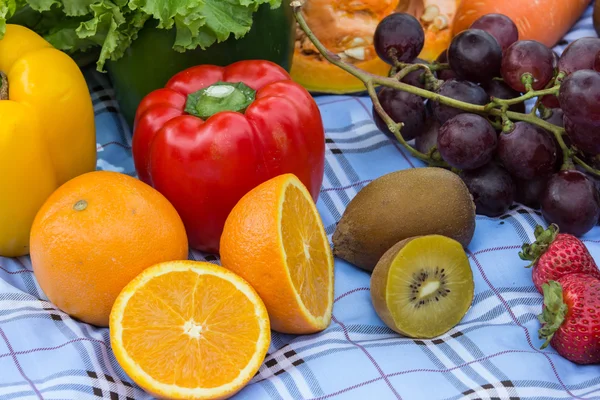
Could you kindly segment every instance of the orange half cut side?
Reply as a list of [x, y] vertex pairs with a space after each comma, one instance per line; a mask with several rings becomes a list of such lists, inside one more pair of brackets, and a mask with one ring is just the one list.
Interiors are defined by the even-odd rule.
[[329, 325], [331, 317], [333, 292], [333, 262], [330, 248], [325, 231], [316, 207], [307, 191], [297, 179], [289, 179], [285, 187], [280, 208], [280, 237], [287, 269], [301, 308], [305, 316], [316, 329], [323, 329]]
[[176, 261], [158, 264], [144, 271], [124, 288], [113, 307], [110, 319], [110, 333], [111, 343], [116, 359], [127, 374], [143, 389], [159, 397], [174, 399], [218, 399], [230, 397], [244, 387], [257, 372], [264, 359], [270, 343], [270, 325], [266, 308], [254, 289], [238, 275], [219, 266], [205, 262], [187, 261]]

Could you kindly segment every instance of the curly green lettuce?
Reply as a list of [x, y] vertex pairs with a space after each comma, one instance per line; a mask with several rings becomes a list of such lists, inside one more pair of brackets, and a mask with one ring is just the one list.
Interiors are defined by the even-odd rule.
[[98, 52], [96, 64], [99, 71], [103, 71], [107, 60], [118, 60], [135, 39], [147, 20], [152, 19], [156, 20], [158, 29], [176, 29], [176, 35], [173, 49], [180, 52], [197, 48], [206, 49], [216, 42], [226, 41], [232, 34], [237, 40], [242, 37], [251, 29], [253, 14], [261, 4], [268, 3], [273, 9], [281, 6], [281, 0], [29, 0], [0, 0], [0, 39], [4, 36], [7, 23], [14, 23], [26, 26], [40, 34], [55, 47], [68, 53], [83, 52], [96, 49]]

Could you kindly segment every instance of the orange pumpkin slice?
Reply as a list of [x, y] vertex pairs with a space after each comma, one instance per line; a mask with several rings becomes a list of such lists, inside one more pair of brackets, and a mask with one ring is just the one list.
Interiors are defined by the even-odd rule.
[[[357, 0], [353, 1], [339, 0], [305, 0], [302, 12], [312, 32], [327, 49], [341, 57], [346, 62], [352, 64], [359, 68], [378, 75], [387, 76], [392, 67], [377, 57], [373, 43], [373, 36], [379, 22], [384, 18], [394, 12], [403, 12], [413, 15], [421, 24], [425, 33], [425, 45], [418, 57], [429, 62], [435, 60], [448, 46], [452, 37], [452, 25], [455, 14], [461, 0]], [[295, 51], [290, 74], [293, 79], [313, 93], [327, 93], [338, 94], [359, 92], [365, 90], [363, 83], [352, 75], [327, 61], [318, 51], [301, 29], [297, 26]]]
[[142, 388], [158, 397], [174, 399], [215, 399], [228, 398], [244, 387], [256, 373], [264, 359], [270, 343], [270, 326], [267, 312], [263, 302], [249, 284], [237, 275], [221, 267], [206, 262], [186, 261], [177, 261], [158, 264], [144, 271], [125, 287], [114, 304], [110, 318], [110, 336], [112, 348], [117, 360], [125, 372]]

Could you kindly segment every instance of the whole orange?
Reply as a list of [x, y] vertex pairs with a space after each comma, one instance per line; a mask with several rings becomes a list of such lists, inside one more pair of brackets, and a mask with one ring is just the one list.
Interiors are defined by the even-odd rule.
[[183, 223], [176, 210], [164, 196], [150, 186], [130, 176], [114, 172], [96, 171], [81, 175], [65, 183], [50, 196], [38, 212], [32, 226], [30, 241], [30, 253], [34, 272], [41, 288], [52, 303], [69, 315], [82, 321], [99, 326], [108, 326], [111, 309], [121, 290], [135, 277], [148, 267], [161, 262], [186, 259], [188, 254], [188, 241]]

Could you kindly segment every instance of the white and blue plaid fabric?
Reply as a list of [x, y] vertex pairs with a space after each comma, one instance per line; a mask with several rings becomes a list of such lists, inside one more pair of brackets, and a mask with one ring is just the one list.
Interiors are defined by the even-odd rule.
[[[520, 244], [533, 239], [534, 226], [545, 223], [539, 213], [521, 206], [514, 206], [505, 216], [493, 219], [478, 215], [476, 233], [468, 251], [475, 278], [475, 296], [472, 308], [458, 326], [435, 340], [415, 340], [402, 337], [389, 330], [376, 315], [370, 300], [368, 274], [341, 260], [335, 261], [335, 302], [331, 326], [320, 334], [304, 336], [273, 334], [272, 343], [264, 364], [251, 383], [234, 398], [241, 399], [405, 399], [447, 400], [460, 399], [600, 399], [600, 366], [579, 366], [564, 359], [551, 348], [540, 350], [537, 315], [541, 311], [542, 297], [532, 285], [531, 272], [518, 257]], [[108, 331], [75, 321], [49, 303], [37, 283], [28, 256], [15, 259], [0, 258], [0, 399], [151, 399], [120, 368], [111, 351]], [[330, 238], [348, 202], [370, 181], [391, 171], [423, 166], [397, 144], [378, 131], [372, 120], [370, 100], [366, 97], [325, 96], [317, 98], [326, 131], [327, 143], [325, 174], [318, 207]], [[109, 80], [91, 68], [85, 71], [95, 106], [98, 146], [98, 169], [117, 171], [135, 176], [131, 153], [131, 133], [120, 116]], [[568, 42], [582, 36], [594, 36], [591, 6], [556, 50], [560, 53]], [[594, 257], [600, 261], [600, 230], [597, 226], [583, 238]], [[218, 263], [218, 258], [191, 251], [190, 258]]]

